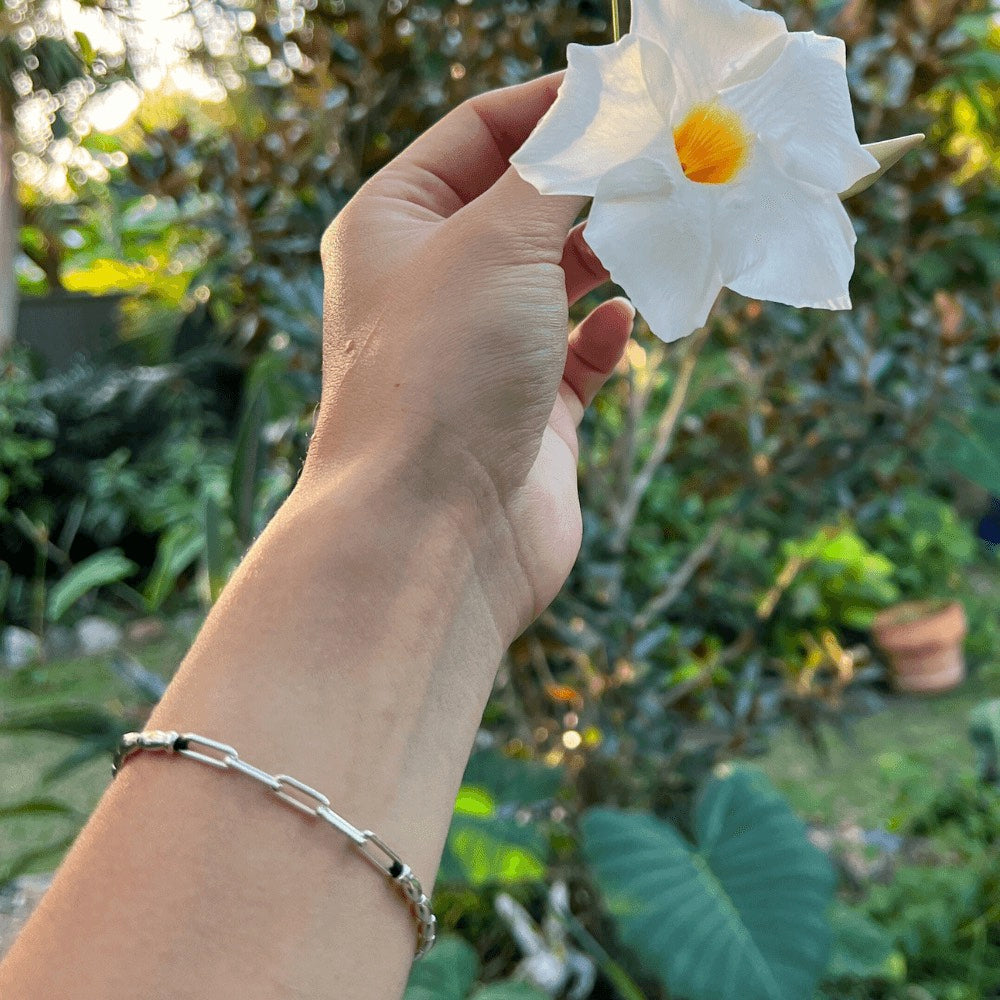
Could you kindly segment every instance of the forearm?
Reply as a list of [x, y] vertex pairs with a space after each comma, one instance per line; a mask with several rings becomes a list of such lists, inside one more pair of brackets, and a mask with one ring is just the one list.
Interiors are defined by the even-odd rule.
[[[328, 795], [332, 808], [360, 829], [370, 828], [399, 853], [431, 893], [456, 793], [506, 640], [493, 623], [474, 563], [490, 554], [470, 551], [450, 517], [436, 516], [429, 505], [403, 512], [403, 504], [383, 502], [380, 483], [357, 476], [330, 490], [299, 491], [283, 508], [234, 576], [146, 727], [196, 732], [232, 745], [244, 759], [271, 773], [287, 773]], [[0, 968], [0, 995], [26, 999], [131, 996], [263, 1000], [297, 997], [392, 998], [400, 996], [413, 954], [416, 930], [401, 895], [338, 831], [269, 797], [261, 785], [241, 775], [214, 770], [176, 755], [137, 753], [124, 764], [67, 857], [45, 898]]]

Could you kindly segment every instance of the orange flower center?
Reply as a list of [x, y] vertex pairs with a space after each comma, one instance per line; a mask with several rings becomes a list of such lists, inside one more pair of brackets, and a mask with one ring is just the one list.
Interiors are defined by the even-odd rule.
[[737, 114], [715, 103], [696, 105], [673, 133], [676, 150], [684, 173], [691, 180], [698, 183], [721, 184], [732, 180], [748, 160], [751, 138], [744, 128]]

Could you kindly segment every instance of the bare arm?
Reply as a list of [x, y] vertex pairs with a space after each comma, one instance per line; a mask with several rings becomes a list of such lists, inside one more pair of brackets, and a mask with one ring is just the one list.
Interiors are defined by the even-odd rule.
[[[503, 650], [557, 592], [577, 555], [580, 529], [575, 463], [579, 417], [622, 354], [633, 313], [619, 302], [604, 303], [566, 339], [566, 305], [607, 278], [570, 227], [583, 199], [541, 197], [506, 168], [506, 160], [554, 98], [558, 76], [487, 95], [449, 115], [366, 187], [332, 227], [323, 245], [327, 287], [323, 406], [301, 482], [231, 580], [146, 727], [196, 732], [234, 746], [243, 758], [269, 772], [289, 774], [328, 795], [333, 808], [356, 826], [374, 830], [405, 859], [430, 895], [462, 774]], [[137, 754], [124, 764], [69, 853], [46, 896], [0, 967], [0, 997], [76, 1000], [131, 996], [236, 1000], [335, 997], [382, 1000], [401, 996], [415, 946], [415, 927], [400, 894], [331, 827], [273, 800], [253, 781], [168, 754]]]

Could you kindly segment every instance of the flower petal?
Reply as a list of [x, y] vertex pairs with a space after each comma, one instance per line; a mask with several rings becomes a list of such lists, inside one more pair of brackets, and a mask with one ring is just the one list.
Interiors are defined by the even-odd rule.
[[839, 39], [804, 32], [789, 34], [787, 43], [775, 62], [758, 78], [724, 90], [720, 96], [723, 103], [737, 112], [748, 127], [768, 149], [773, 159], [788, 175], [837, 193], [846, 191], [860, 179], [878, 169], [878, 161], [862, 147], [857, 137], [846, 76], [844, 42]]
[[642, 154], [653, 143], [669, 142], [670, 130], [647, 89], [642, 61], [660, 64], [650, 68], [651, 77], [656, 79], [667, 109], [673, 101], [673, 84], [666, 56], [651, 41], [627, 35], [615, 45], [588, 46], [572, 43], [567, 47], [568, 68], [556, 99], [521, 148], [509, 160], [521, 176], [543, 194], [573, 194], [593, 196], [604, 173]]
[[666, 343], [684, 336], [703, 325], [723, 283], [713, 256], [710, 237], [710, 195], [705, 186], [688, 183], [677, 166], [648, 157], [634, 160], [608, 173], [599, 185], [584, 232], [585, 239], [618, 285], [624, 289], [655, 335]]
[[780, 39], [787, 37], [786, 24], [778, 14], [756, 10], [737, 0], [633, 0], [630, 33], [650, 39], [667, 52], [674, 67], [680, 99], [674, 115], [681, 118], [693, 104], [712, 100], [723, 87], [762, 73], [780, 50]]
[[879, 162], [879, 168], [872, 173], [865, 175], [848, 190], [840, 192], [840, 199], [844, 200], [865, 190], [872, 185], [907, 153], [921, 145], [926, 137], [922, 132], [868, 144], [863, 147]]
[[721, 190], [714, 221], [713, 242], [718, 252], [724, 285], [743, 295], [802, 307], [846, 309], [851, 307], [848, 286], [853, 271], [856, 237], [849, 218], [836, 193], [824, 191], [791, 179], [779, 170], [763, 147], [758, 146], [738, 182]]

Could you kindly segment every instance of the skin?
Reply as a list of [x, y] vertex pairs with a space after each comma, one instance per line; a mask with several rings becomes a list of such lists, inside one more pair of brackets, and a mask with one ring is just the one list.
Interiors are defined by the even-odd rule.
[[[445, 117], [363, 187], [325, 234], [324, 381], [317, 426], [299, 484], [235, 572], [146, 727], [193, 732], [233, 745], [243, 759], [267, 771], [291, 775], [329, 795], [334, 809], [359, 828], [373, 829], [408, 862], [430, 896], [458, 787], [504, 650], [557, 594], [580, 550], [581, 522], [576, 469], [580, 418], [623, 354], [635, 313], [623, 299], [604, 302], [567, 336], [567, 306], [609, 278], [572, 225], [586, 199], [538, 195], [507, 163], [556, 96], [562, 73], [474, 98]], [[256, 1000], [327, 997], [380, 1000], [401, 997], [413, 955], [416, 930], [400, 895], [336, 830], [279, 802], [251, 780], [166, 753], [139, 753], [128, 760], [104, 794], [39, 906], [0, 966], [0, 996], [36, 1000], [135, 996]]]

